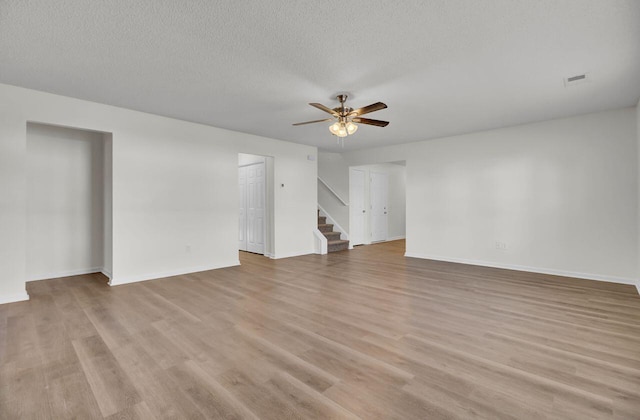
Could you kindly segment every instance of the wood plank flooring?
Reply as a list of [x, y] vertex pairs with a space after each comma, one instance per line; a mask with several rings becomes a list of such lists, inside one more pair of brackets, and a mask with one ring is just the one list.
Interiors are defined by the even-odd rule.
[[395, 241], [322, 256], [312, 255], [275, 261], [255, 255], [241, 253], [242, 266], [110, 288], [101, 274], [27, 283], [31, 301], [0, 306], [0, 418], [5, 419], [232, 419], [640, 419], [640, 298], [632, 286], [604, 283], [424, 260], [403, 257], [404, 241]]

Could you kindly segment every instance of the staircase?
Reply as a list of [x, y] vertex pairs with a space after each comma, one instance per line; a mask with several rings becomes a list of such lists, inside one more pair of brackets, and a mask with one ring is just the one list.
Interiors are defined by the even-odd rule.
[[333, 232], [333, 224], [326, 224], [326, 216], [320, 216], [318, 210], [318, 228], [323, 234], [327, 239], [328, 252], [335, 252], [339, 251], [348, 250], [349, 244], [349, 240], [341, 240], [340, 238], [341, 232]]

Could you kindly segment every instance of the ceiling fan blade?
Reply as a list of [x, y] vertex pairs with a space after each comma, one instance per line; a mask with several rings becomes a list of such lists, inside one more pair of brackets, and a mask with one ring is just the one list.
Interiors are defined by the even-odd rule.
[[339, 116], [339, 114], [335, 111], [321, 104], [317, 103], [310, 103], [308, 104], [319, 109], [330, 114], [335, 116]]
[[320, 122], [333, 121], [333, 118], [326, 118], [328, 119], [324, 119], [318, 120], [304, 122], [291, 124], [294, 126], [304, 125], [307, 124], [316, 123]]
[[381, 102], [379, 102], [366, 106], [362, 108], [356, 109], [350, 112], [349, 115], [354, 116], [358, 116], [362, 115], [387, 108], [387, 105]]
[[358, 123], [377, 126], [380, 127], [386, 127], [389, 123], [388, 121], [374, 120], [376, 119], [361, 118], [357, 117], [352, 119], [353, 123]]

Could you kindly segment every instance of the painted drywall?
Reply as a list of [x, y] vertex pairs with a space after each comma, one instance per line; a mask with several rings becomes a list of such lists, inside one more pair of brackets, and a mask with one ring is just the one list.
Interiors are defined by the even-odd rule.
[[[267, 208], [266, 217], [269, 228], [265, 240], [265, 256], [272, 258], [275, 258], [275, 236], [274, 232], [275, 228], [274, 201], [274, 196], [276, 188], [274, 174], [274, 157], [269, 156], [265, 157], [266, 173], [266, 204]], [[314, 244], [315, 246], [315, 239]]]
[[113, 240], [112, 285], [238, 264], [237, 237], [237, 180], [238, 152], [274, 156], [274, 250], [276, 258], [312, 253], [314, 249], [313, 230], [316, 226], [317, 180], [317, 164], [306, 156], [318, 154], [316, 148], [216, 128], [7, 85], [0, 85], [0, 232], [0, 301], [25, 299], [26, 209], [26, 121], [112, 133], [112, 218]]
[[348, 178], [349, 174], [349, 165], [342, 154], [327, 152], [318, 152], [318, 176], [330, 186], [344, 201], [348, 202], [349, 190]]
[[637, 228], [638, 236], [637, 238], [638, 242], [638, 246], [637, 265], [638, 263], [636, 278], [636, 286], [640, 294], [640, 100], [639, 100], [636, 107], [636, 130], [637, 144], [636, 142], [637, 150], [637, 164], [636, 171], [637, 169], [638, 187], [638, 213], [637, 217], [638, 221]]
[[[350, 165], [406, 160], [407, 180], [407, 255], [419, 257], [505, 267], [634, 284], [638, 270], [638, 163], [635, 107], [615, 110], [416, 143], [345, 153], [342, 158]], [[506, 245], [506, 249], [496, 249], [496, 242]]]
[[104, 179], [104, 143], [102, 133], [36, 124], [27, 124], [27, 217], [26, 280], [36, 280], [102, 271], [104, 266]]
[[104, 245], [103, 266], [102, 273], [110, 279], [112, 276], [112, 258], [113, 236], [113, 229], [112, 225], [113, 213], [112, 209], [113, 207], [112, 198], [113, 194], [112, 181], [112, 155], [113, 137], [111, 133], [103, 133], [104, 151], [104, 196], [103, 200], [104, 204], [104, 213], [103, 217], [104, 227]]
[[336, 196], [322, 181], [318, 180], [317, 186], [318, 196], [318, 205], [324, 215], [325, 212], [327, 216], [329, 216], [333, 223], [339, 225], [344, 230], [344, 234], [348, 235], [349, 225], [349, 208], [348, 204], [349, 198], [348, 194], [339, 196], [344, 202], [337, 198]]
[[26, 185], [26, 123], [19, 108], [0, 96], [0, 304], [28, 299], [25, 286], [26, 274], [26, 201], [27, 194]]
[[406, 237], [406, 167], [403, 165], [385, 164], [386, 170], [382, 169], [389, 174], [389, 217], [388, 224], [389, 228], [388, 233], [388, 240], [400, 239]]
[[265, 161], [265, 157], [263, 156], [256, 155], [244, 153], [239, 153], [238, 156], [238, 165], [241, 166], [250, 165], [256, 163], [260, 163]]
[[344, 234], [348, 235], [349, 225], [349, 206], [344, 204], [349, 202], [349, 186], [348, 181], [349, 173], [348, 166], [341, 155], [336, 153], [318, 152], [318, 205], [329, 215], [332, 220], [345, 230]]

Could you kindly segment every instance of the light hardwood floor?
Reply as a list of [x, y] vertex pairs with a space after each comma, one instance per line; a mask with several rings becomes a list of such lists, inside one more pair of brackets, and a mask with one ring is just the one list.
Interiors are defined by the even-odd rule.
[[323, 256], [313, 255], [275, 261], [242, 253], [242, 266], [110, 288], [102, 275], [91, 275], [27, 283], [31, 301], [0, 306], [0, 419], [87, 419], [242, 418], [253, 419], [443, 419], [640, 419], [640, 299], [634, 287], [417, 259], [403, 258], [403, 240]]

